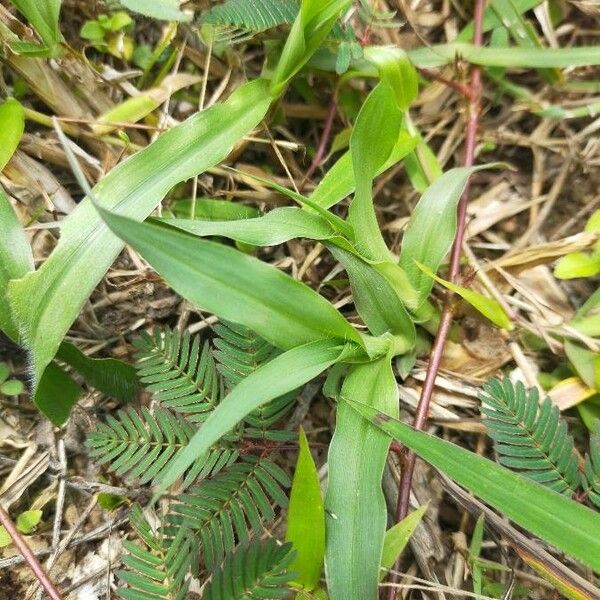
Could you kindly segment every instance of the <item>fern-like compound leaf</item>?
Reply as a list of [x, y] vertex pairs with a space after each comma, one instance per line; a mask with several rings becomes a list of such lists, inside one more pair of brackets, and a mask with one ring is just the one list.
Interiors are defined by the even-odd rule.
[[161, 524], [155, 532], [138, 505], [133, 505], [130, 516], [130, 521], [141, 543], [124, 540], [123, 545], [126, 553], [122, 558], [124, 569], [117, 571], [118, 579], [128, 586], [119, 588], [118, 593], [124, 600], [154, 600], [161, 598], [172, 600], [185, 600], [189, 583], [187, 576], [197, 556], [196, 542], [190, 532], [184, 528], [174, 529]]
[[[213, 29], [213, 40], [218, 43], [240, 43], [249, 39], [258, 34], [283, 25], [291, 26], [299, 12], [300, 3], [296, 0], [226, 0], [221, 4], [215, 6], [203, 14], [200, 20], [201, 25], [211, 25]], [[351, 28], [343, 28], [337, 23], [330, 34], [331, 39], [353, 41], [357, 40]]]
[[600, 420], [596, 420], [596, 429], [594, 434], [590, 436], [590, 446], [589, 453], [585, 458], [585, 472], [584, 485], [589, 499], [594, 505], [600, 509]]
[[201, 348], [199, 336], [191, 337], [188, 332], [182, 335], [167, 328], [161, 329], [156, 328], [151, 336], [144, 331], [135, 343], [138, 349], [136, 356], [138, 375], [146, 390], [152, 393], [154, 402], [163, 407], [185, 415], [188, 421], [201, 422], [205, 420], [210, 412], [222, 397], [222, 389], [212, 354], [206, 342]]
[[[217, 362], [217, 369], [222, 375], [227, 389], [232, 389], [242, 380], [278, 354], [277, 349], [246, 327], [231, 323], [220, 323], [214, 326], [214, 330], [217, 336], [213, 341], [215, 347], [214, 356]], [[293, 406], [296, 392], [292, 392], [273, 400], [248, 415], [244, 421], [246, 425], [244, 432], [245, 437], [265, 439], [276, 441], [287, 441], [295, 438], [295, 433], [287, 431], [278, 430], [273, 426], [284, 417]]]
[[482, 413], [487, 417], [486, 424], [501, 464], [518, 471], [524, 475], [560, 493], [572, 496], [581, 485], [581, 475], [578, 468], [578, 458], [574, 450], [573, 438], [569, 435], [566, 423], [561, 419], [559, 410], [548, 397], [540, 404], [537, 390], [533, 388], [527, 391], [520, 382], [515, 385], [508, 378], [502, 381], [491, 380], [484, 387], [484, 393], [479, 395], [483, 404]]
[[224, 555], [233, 551], [236, 541], [246, 543], [249, 538], [249, 530], [259, 531], [263, 523], [272, 521], [275, 516], [273, 503], [283, 507], [287, 506], [288, 498], [283, 488], [289, 487], [290, 483], [286, 474], [272, 462], [266, 459], [247, 455], [244, 460], [231, 466], [226, 470], [194, 487], [180, 497], [178, 502], [172, 506], [172, 523], [196, 530], [199, 537], [205, 564], [208, 569], [214, 569], [222, 560]]
[[228, 555], [222, 565], [213, 573], [212, 577], [203, 594], [203, 600], [241, 600], [249, 598], [266, 599], [286, 598], [290, 592], [288, 585], [295, 575], [287, 570], [294, 557], [291, 543], [280, 545], [272, 538], [264, 542], [254, 541], [247, 545], [242, 545], [233, 553]]
[[[118, 411], [116, 417], [109, 415], [105, 423], [98, 423], [97, 430], [89, 434], [87, 442], [91, 454], [99, 464], [107, 464], [112, 471], [128, 480], [138, 479], [141, 485], [158, 479], [161, 475], [184, 449], [197, 429], [184, 418], [166, 409], [157, 408], [153, 413], [143, 406], [140, 413], [131, 408]], [[236, 460], [239, 453], [225, 442], [196, 460], [187, 472], [182, 485], [187, 486], [194, 481], [216, 473]]]

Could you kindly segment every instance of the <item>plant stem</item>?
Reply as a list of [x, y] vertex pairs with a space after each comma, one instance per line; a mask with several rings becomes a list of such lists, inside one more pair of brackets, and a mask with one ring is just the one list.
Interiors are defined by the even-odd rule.
[[316, 170], [320, 165], [324, 159], [331, 134], [332, 128], [337, 110], [337, 100], [335, 91], [330, 103], [328, 112], [319, 144], [317, 150], [309, 168], [306, 173], [299, 187], [300, 192], [304, 188], [308, 181], [310, 181]]
[[3, 507], [0, 505], [0, 524], [4, 527], [22, 556], [31, 569], [41, 585], [52, 600], [62, 600], [62, 596], [49, 578], [47, 574], [21, 534], [16, 527]]
[[[436, 378], [442, 359], [444, 346], [451, 326], [453, 314], [453, 295], [449, 291], [446, 295], [438, 329], [434, 342], [413, 425], [417, 429], [421, 430], [425, 428]], [[471, 71], [470, 92], [464, 95], [468, 98], [468, 119], [465, 142], [464, 166], [470, 166], [474, 163], [477, 132], [479, 120], [481, 92], [481, 69], [477, 66], [473, 66]], [[449, 280], [456, 283], [460, 272], [460, 259], [466, 224], [466, 215], [469, 193], [468, 183], [458, 205], [457, 216], [457, 229], [451, 253], [449, 275]], [[403, 456], [396, 518], [399, 522], [408, 515], [411, 488], [416, 456], [405, 449]], [[483, 38], [482, 24], [484, 11], [485, 0], [476, 0], [474, 15], [474, 46], [481, 46]], [[396, 583], [401, 565], [399, 558], [390, 578], [391, 583]], [[388, 598], [393, 600], [395, 591], [391, 586]]]

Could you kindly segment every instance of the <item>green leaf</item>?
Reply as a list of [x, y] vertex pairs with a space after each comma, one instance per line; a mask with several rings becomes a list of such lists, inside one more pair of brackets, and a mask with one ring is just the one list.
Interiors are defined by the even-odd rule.
[[[421, 520], [427, 509], [427, 505], [423, 505], [412, 512], [402, 520], [386, 531], [384, 542], [381, 564], [382, 568], [388, 570], [392, 568], [408, 543], [411, 537]], [[386, 576], [385, 571], [380, 571], [380, 581]]]
[[16, 150], [24, 132], [24, 112], [21, 103], [13, 98], [9, 98], [0, 105], [0, 172], [2, 171]]
[[600, 390], [600, 378], [598, 374], [600, 373], [600, 356], [595, 352], [571, 340], [565, 339], [564, 344], [565, 354], [579, 376], [585, 383], [588, 387]]
[[455, 236], [457, 223], [457, 206], [471, 174], [485, 168], [490, 168], [491, 164], [482, 166], [456, 168], [449, 170], [428, 187], [414, 209], [408, 226], [403, 237], [399, 263], [417, 291], [417, 306], [423, 303], [433, 288], [433, 280], [419, 269], [417, 262], [436, 272], [452, 245]]
[[437, 282], [461, 297], [498, 327], [503, 328], [509, 331], [513, 329], [512, 323], [503, 308], [495, 299], [489, 298], [477, 292], [453, 283], [438, 276], [430, 269], [421, 263], [417, 262], [419, 269]]
[[28, 510], [30, 511], [25, 511], [19, 514], [17, 518], [16, 525], [18, 529], [21, 533], [27, 534], [31, 534], [39, 523], [41, 519], [42, 515], [42, 510]]
[[404, 162], [406, 171], [412, 186], [420, 193], [426, 192], [427, 187], [443, 175], [443, 171], [435, 154], [427, 143], [419, 137], [417, 144], [413, 152], [407, 155]]
[[600, 515], [584, 506], [511, 471], [489, 460], [449, 442], [419, 431], [367, 405], [352, 402], [352, 407], [367, 419], [413, 451], [433, 466], [520, 526], [593, 569], [600, 570]]
[[372, 46], [365, 49], [364, 58], [377, 66], [381, 81], [390, 86], [394, 92], [397, 105], [401, 111], [408, 109], [412, 102], [416, 99], [418, 92], [418, 77], [415, 69], [405, 53], [401, 48], [389, 46]]
[[194, 219], [216, 221], [239, 220], [252, 218], [260, 216], [260, 212], [254, 207], [227, 200], [223, 200], [208, 198], [198, 198], [195, 202], [191, 199], [181, 199], [176, 201], [169, 207], [176, 217], [182, 219]]
[[62, 426], [68, 419], [73, 407], [83, 393], [81, 386], [74, 381], [73, 378], [54, 362], [48, 365], [45, 371], [34, 394], [33, 401], [40, 411], [56, 426]]
[[10, 380], [6, 381], [0, 385], [0, 392], [6, 396], [17, 396], [24, 391], [24, 385], [22, 381], [15, 379]]
[[179, 0], [120, 0], [120, 4], [131, 11], [149, 17], [160, 20], [171, 21], [190, 21], [193, 15], [182, 12], [179, 7]]
[[478, 594], [482, 594], [482, 568], [479, 560], [483, 539], [485, 517], [483, 513], [477, 519], [472, 535], [469, 551], [468, 560], [471, 571], [473, 583], [473, 591]]
[[[310, 197], [313, 202], [324, 208], [329, 208], [353, 193], [355, 186], [355, 181], [351, 154], [349, 150], [341, 156], [325, 175]], [[404, 158], [413, 150], [418, 139], [402, 129], [398, 135], [396, 142], [387, 160], [378, 170], [376, 174], [380, 174]]]
[[307, 286], [283, 273], [274, 267], [221, 244], [193, 237], [182, 232], [152, 223], [138, 223], [99, 208], [103, 218], [114, 232], [138, 251], [167, 281], [178, 293], [195, 305], [226, 320], [245, 325], [279, 348], [288, 349], [313, 341], [329, 338], [337, 339], [338, 343], [353, 341], [362, 346], [360, 335], [330, 303]]
[[600, 273], [600, 256], [595, 255], [582, 252], [573, 252], [562, 257], [557, 263], [554, 269], [554, 277], [564, 280], [585, 277], [592, 277]]
[[370, 363], [353, 366], [342, 387], [336, 414], [336, 429], [330, 445], [328, 459], [329, 477], [325, 503], [327, 535], [326, 556], [326, 571], [330, 600], [376, 599], [387, 518], [387, 510], [381, 486], [381, 481], [390, 442], [390, 438], [361, 417], [344, 399], [352, 398], [394, 416], [398, 416], [398, 389], [392, 370], [389, 356], [384, 356]]
[[393, 88], [382, 80], [368, 96], [360, 111], [353, 129], [350, 141], [350, 150], [356, 190], [354, 198], [350, 206], [348, 220], [354, 230], [356, 245], [362, 254], [374, 260], [390, 260], [391, 256], [380, 230], [374, 208], [372, 194], [372, 182], [378, 171], [387, 161], [398, 138], [402, 121], [402, 114], [398, 108]]
[[85, 355], [76, 346], [64, 341], [59, 348], [57, 358], [66, 363], [82, 375], [87, 384], [106, 395], [124, 402], [132, 401], [140, 387], [140, 383], [135, 368], [119, 360], [110, 358], [102, 358], [92, 359]]
[[27, 237], [20, 224], [8, 198], [0, 186], [0, 229], [3, 233], [0, 237], [0, 330], [17, 342], [19, 337], [17, 325], [12, 318], [7, 292], [8, 282], [23, 276], [34, 269], [34, 263], [31, 248]]
[[336, 233], [327, 222], [319, 215], [315, 215], [296, 207], [284, 207], [275, 209], [260, 217], [222, 221], [211, 221], [163, 218], [159, 221], [197, 236], [221, 236], [257, 246], [263, 246], [276, 245], [295, 238], [306, 238], [314, 240], [322, 240], [332, 238]]
[[288, 511], [286, 541], [292, 542], [296, 555], [294, 560], [290, 566], [290, 570], [298, 574], [294, 581], [308, 591], [313, 590], [318, 584], [323, 564], [325, 549], [325, 525], [324, 508], [318, 473], [304, 432], [301, 427], [299, 437], [299, 452], [291, 490]]
[[[339, 342], [332, 340], [323, 340], [299, 346], [283, 353], [265, 364], [242, 380], [221, 402], [213, 411], [183, 451], [178, 454], [160, 480], [157, 495], [162, 493], [180, 477], [191, 464], [252, 411], [271, 400], [298, 388], [314, 378], [330, 366], [339, 361], [344, 355], [344, 348], [339, 346]], [[286, 373], [286, 377], [282, 377], [282, 373]]]
[[10, 0], [26, 18], [35, 29], [45, 44], [51, 48], [55, 46], [61, 41], [62, 37], [59, 28], [59, 17], [61, 4], [61, 0]]
[[2, 526], [0, 526], [0, 548], [3, 548], [12, 544], [12, 539], [5, 528]]
[[480, 47], [468, 43], [454, 42], [454, 43], [435, 45], [408, 51], [407, 53], [412, 63], [421, 68], [435, 68], [450, 64], [459, 59], [475, 64], [486, 66], [494, 66], [512, 68], [570, 68], [596, 65], [600, 64], [600, 46], [591, 46], [556, 48], [502, 48]]
[[387, 279], [372, 266], [353, 254], [347, 251], [332, 245], [327, 245], [336, 259], [341, 263], [348, 274], [350, 282], [354, 303], [359, 314], [369, 329], [372, 335], [379, 336], [388, 331], [405, 339], [406, 345], [405, 351], [409, 350], [415, 343], [416, 331], [412, 320], [398, 295], [390, 285]]
[[[175, 184], [199, 174], [224, 159], [237, 141], [255, 127], [264, 116], [270, 103], [267, 81], [256, 80], [237, 89], [228, 100], [196, 114], [163, 134], [152, 144], [113, 169], [93, 190], [94, 198], [105, 207], [137, 220], [143, 220]], [[10, 284], [10, 301], [24, 338], [31, 352], [33, 381], [35, 386], [89, 295], [123, 247], [122, 241], [112, 234], [92, 206], [90, 198], [85, 198], [63, 223], [59, 244], [42, 266], [34, 273]]]
[[274, 96], [279, 96], [291, 78], [303, 67], [330, 32], [337, 19], [351, 4], [351, 0], [302, 0], [300, 11], [292, 26], [289, 36], [283, 49], [272, 80], [271, 91]]

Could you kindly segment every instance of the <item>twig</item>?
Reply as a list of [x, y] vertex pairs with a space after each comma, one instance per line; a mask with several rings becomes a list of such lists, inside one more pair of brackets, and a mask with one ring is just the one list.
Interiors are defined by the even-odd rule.
[[22, 556], [29, 566], [45, 591], [52, 600], [62, 600], [62, 597], [44, 570], [40, 563], [15, 525], [10, 518], [7, 512], [0, 505], [0, 524], [4, 527]]
[[[421, 430], [425, 428], [436, 377], [440, 367], [444, 347], [451, 325], [454, 307], [452, 294], [447, 294], [419, 401], [413, 425], [417, 429]], [[481, 69], [473, 65], [471, 73], [467, 128], [466, 132], [464, 165], [469, 167], [474, 163], [477, 132], [479, 122], [481, 91]], [[449, 275], [451, 281], [456, 282], [460, 272], [460, 259], [466, 224], [466, 214], [469, 192], [468, 183], [458, 205], [457, 230], [451, 253]], [[403, 458], [396, 519], [400, 522], [408, 513], [411, 489], [416, 457], [413, 453], [405, 451]], [[483, 38], [482, 24], [485, 0], [476, 0], [474, 15], [474, 46], [481, 46]], [[396, 583], [399, 577], [393, 572], [389, 581]], [[395, 592], [391, 586], [388, 598], [393, 600]], [[394, 567], [397, 573], [400, 569], [400, 557]]]

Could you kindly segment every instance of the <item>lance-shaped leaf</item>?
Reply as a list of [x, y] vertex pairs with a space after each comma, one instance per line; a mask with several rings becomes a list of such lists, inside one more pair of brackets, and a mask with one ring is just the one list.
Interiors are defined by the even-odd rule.
[[422, 304], [429, 294], [433, 286], [433, 279], [419, 268], [418, 263], [424, 265], [435, 273], [451, 247], [456, 233], [457, 221], [457, 206], [469, 178], [472, 173], [485, 168], [490, 168], [492, 164], [473, 167], [462, 167], [449, 170], [428, 187], [414, 209], [408, 226], [403, 237], [399, 263], [417, 291], [417, 305]]
[[22, 105], [15, 98], [9, 98], [0, 105], [0, 171], [2, 171], [16, 150], [24, 132], [24, 111]]
[[376, 600], [387, 519], [387, 511], [381, 485], [381, 481], [390, 441], [389, 436], [376, 428], [352, 408], [344, 399], [352, 398], [390, 415], [398, 416], [398, 392], [389, 357], [385, 356], [370, 363], [354, 366], [344, 382], [336, 414], [336, 428], [329, 450], [328, 460], [329, 478], [325, 502], [327, 534], [326, 555], [326, 573], [330, 600], [346, 600], [351, 599]]
[[479, 47], [472, 44], [461, 42], [421, 47], [407, 52], [412, 63], [421, 68], [436, 68], [452, 63], [459, 58], [478, 65], [514, 68], [566, 68], [600, 65], [600, 46], [588, 46], [557, 48], [519, 48], [513, 47], [507, 48]]
[[135, 248], [178, 293], [195, 305], [227, 320], [245, 325], [279, 348], [288, 349], [310, 342], [327, 338], [337, 340], [337, 344], [351, 341], [362, 346], [360, 335], [329, 302], [304, 284], [290, 277], [274, 267], [234, 249], [211, 241], [196, 238], [180, 231], [153, 223], [138, 223], [99, 208], [103, 218], [115, 234]]
[[311, 214], [304, 210], [294, 207], [284, 207], [275, 209], [260, 217], [235, 220], [222, 221], [191, 219], [163, 219], [159, 221], [197, 236], [222, 236], [252, 245], [261, 246], [277, 245], [295, 238], [306, 238], [316, 240], [322, 240], [332, 238], [336, 233], [325, 219], [319, 215]]
[[13, 3], [32, 25], [40, 36], [44, 43], [50, 48], [58, 44], [61, 39], [61, 35], [59, 27], [59, 17], [61, 5], [61, 0], [12, 0]]
[[325, 549], [325, 523], [324, 508], [318, 472], [309, 448], [305, 433], [301, 427], [299, 438], [299, 452], [290, 495], [287, 524], [286, 541], [292, 542], [296, 555], [289, 570], [298, 574], [294, 581], [303, 588], [310, 591], [315, 588], [319, 581], [323, 564]]
[[[319, 184], [311, 194], [310, 200], [324, 208], [328, 208], [336, 204], [352, 193], [355, 189], [355, 178], [352, 163], [352, 158], [350, 150], [341, 156], [327, 172]], [[394, 146], [386, 162], [378, 168], [376, 175], [380, 174], [407, 156], [415, 148], [418, 138], [403, 130], [399, 132]]]
[[337, 19], [351, 4], [351, 0], [302, 0], [298, 16], [295, 20], [281, 55], [272, 80], [272, 92], [274, 96], [278, 96], [289, 81], [306, 63], [327, 36]]
[[421, 269], [421, 271], [443, 286], [461, 297], [466, 301], [484, 316], [497, 326], [508, 330], [512, 330], [513, 326], [505, 311], [497, 300], [485, 296], [470, 289], [458, 285], [444, 279], [436, 275], [428, 267], [417, 262], [417, 266]]
[[372, 335], [379, 336], [388, 331], [395, 335], [402, 336], [406, 344], [405, 352], [414, 346], [416, 334], [413, 322], [401, 300], [384, 276], [377, 271], [375, 267], [365, 262], [355, 255], [341, 248], [328, 244], [329, 249], [337, 260], [343, 265], [349, 277], [354, 303], [359, 314], [369, 329]]
[[[201, 173], [225, 158], [238, 140], [259, 124], [269, 106], [268, 82], [256, 80], [241, 87], [225, 102], [198, 113], [162, 135], [152, 144], [113, 169], [93, 190], [94, 196], [103, 206], [134, 219], [142, 220], [150, 213], [173, 185]], [[23, 338], [31, 351], [33, 383], [37, 384], [45, 368], [54, 356], [65, 334], [79, 313], [87, 298], [123, 247], [122, 241], [108, 230], [87, 197], [63, 223], [59, 244], [49, 258], [37, 271], [10, 285], [9, 298]]]
[[340, 360], [344, 355], [344, 348], [335, 340], [320, 340], [291, 349], [268, 362], [245, 378], [231, 391], [211, 413], [208, 418], [192, 438], [184, 451], [179, 454], [162, 477], [157, 495], [161, 493], [178, 479], [192, 463], [253, 410], [270, 401], [300, 387]]
[[20, 278], [35, 268], [31, 248], [27, 237], [20, 224], [8, 198], [0, 186], [0, 322], [0, 328], [7, 336], [16, 341], [18, 340], [18, 329], [12, 318], [7, 295], [8, 282], [12, 279]]
[[390, 260], [391, 256], [380, 231], [373, 204], [372, 189], [373, 180], [381, 166], [387, 161], [398, 138], [402, 121], [402, 114], [397, 105], [393, 88], [382, 80], [368, 96], [359, 113], [350, 140], [350, 149], [356, 189], [354, 198], [350, 206], [348, 220], [353, 227], [357, 247], [361, 253], [374, 260]]
[[449, 442], [419, 431], [363, 403], [352, 402], [352, 407], [360, 414], [410, 449], [459, 484], [525, 529], [590, 567], [600, 572], [600, 514], [527, 478], [521, 476], [489, 460]]

